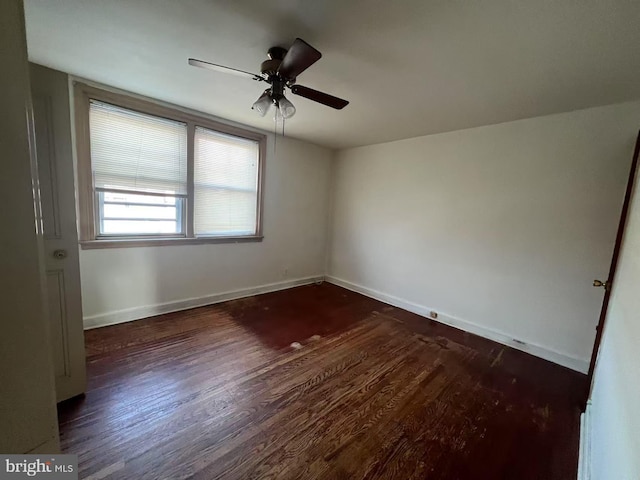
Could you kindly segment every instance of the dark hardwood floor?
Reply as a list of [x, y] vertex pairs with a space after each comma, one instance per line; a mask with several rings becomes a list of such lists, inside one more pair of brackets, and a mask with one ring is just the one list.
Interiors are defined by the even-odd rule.
[[80, 478], [147, 479], [321, 479], [492, 479], [535, 480], [575, 479], [577, 466], [579, 406], [587, 377], [544, 361], [329, 284], [288, 290], [94, 330], [86, 331], [89, 383], [87, 395], [59, 406], [61, 441], [64, 452], [79, 454]]

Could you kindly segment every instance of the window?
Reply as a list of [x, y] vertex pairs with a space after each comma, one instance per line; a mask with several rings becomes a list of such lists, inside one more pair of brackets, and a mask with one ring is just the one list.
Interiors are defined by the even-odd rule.
[[144, 235], [183, 236], [186, 231], [184, 219], [184, 200], [187, 196], [187, 124], [148, 115], [90, 99], [89, 116], [90, 144], [92, 175], [97, 207], [96, 237]]
[[256, 223], [256, 211], [258, 180], [257, 170], [258, 150], [256, 142], [241, 139], [197, 126], [195, 130], [194, 177], [195, 219], [194, 226], [196, 235], [246, 235], [251, 234]]
[[257, 240], [261, 240], [261, 182], [264, 165], [265, 136], [212, 121], [177, 110], [76, 83], [76, 123], [78, 146], [78, 169], [80, 201], [81, 240], [84, 248], [115, 246]]

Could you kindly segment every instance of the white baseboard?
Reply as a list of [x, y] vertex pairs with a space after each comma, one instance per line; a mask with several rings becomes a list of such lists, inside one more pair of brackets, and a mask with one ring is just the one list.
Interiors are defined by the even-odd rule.
[[140, 319], [162, 314], [194, 308], [255, 295], [283, 290], [313, 283], [323, 280], [324, 276], [315, 276], [261, 285], [242, 289], [164, 303], [131, 308], [84, 317], [84, 329], [86, 330]]
[[585, 411], [581, 416], [580, 421], [580, 433], [579, 456], [578, 473], [577, 480], [591, 480], [591, 469], [590, 471], [591, 462], [591, 401], [588, 401]]
[[544, 359], [582, 373], [588, 373], [589, 359], [577, 358], [534, 343], [526, 342], [500, 331], [442, 313], [436, 308], [430, 308], [372, 289], [332, 276], [325, 276], [325, 281], [406, 310], [422, 316], [430, 318], [430, 311], [438, 310], [438, 318], [433, 320], [497, 342]]

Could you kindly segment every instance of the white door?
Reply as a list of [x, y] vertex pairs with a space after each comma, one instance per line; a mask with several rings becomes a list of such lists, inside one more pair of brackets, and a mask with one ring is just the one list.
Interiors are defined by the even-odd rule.
[[30, 70], [36, 141], [36, 149], [41, 197], [47, 284], [50, 318], [50, 332], [58, 402], [83, 393], [86, 385], [84, 341], [76, 216], [68, 76], [61, 72], [31, 64]]

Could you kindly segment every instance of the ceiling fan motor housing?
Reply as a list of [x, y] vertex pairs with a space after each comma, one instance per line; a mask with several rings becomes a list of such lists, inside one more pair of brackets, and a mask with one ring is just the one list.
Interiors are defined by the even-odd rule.
[[287, 52], [287, 50], [281, 47], [271, 47], [267, 52], [268, 59], [261, 63], [261, 73], [268, 75], [272, 75], [276, 74], [281, 63], [283, 59]]
[[261, 67], [261, 73], [268, 76], [267, 81], [271, 85], [270, 96], [275, 105], [278, 101], [278, 100], [284, 96], [284, 92], [285, 86], [289, 83], [294, 83], [296, 79], [286, 79], [277, 72], [283, 59], [287, 53], [287, 49], [280, 47], [271, 47], [267, 53], [268, 59], [262, 62]]
[[278, 59], [269, 59], [261, 62], [261, 73], [268, 75], [274, 75], [277, 71], [280, 64], [282, 60]]

